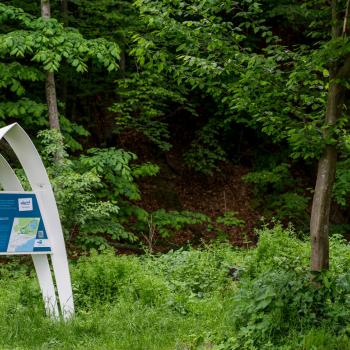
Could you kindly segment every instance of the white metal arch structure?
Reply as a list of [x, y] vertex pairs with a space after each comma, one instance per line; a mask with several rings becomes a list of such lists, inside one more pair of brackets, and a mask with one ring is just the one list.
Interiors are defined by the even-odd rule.
[[[11, 147], [18, 158], [24, 170], [33, 191], [37, 198], [40, 210], [51, 246], [51, 260], [57, 288], [60, 310], [64, 319], [68, 319], [74, 315], [74, 306], [70, 275], [63, 233], [54, 194], [45, 168], [39, 154], [30, 138], [24, 130], [16, 123], [0, 128], [0, 140], [5, 139]], [[55, 318], [59, 317], [59, 311], [55, 289], [47, 254], [32, 255], [32, 256], [43, 297], [47, 314]], [[0, 183], [5, 191], [11, 191], [22, 192], [23, 188], [15, 173], [5, 159], [0, 154]]]

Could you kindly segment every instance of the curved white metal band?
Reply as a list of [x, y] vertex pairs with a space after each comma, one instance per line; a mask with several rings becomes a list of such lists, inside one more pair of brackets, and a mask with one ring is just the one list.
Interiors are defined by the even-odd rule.
[[[47, 255], [32, 255], [32, 257], [40, 287], [42, 292], [46, 312], [50, 317], [57, 318], [59, 317], [59, 314], [57, 302], [55, 289], [52, 277], [49, 263]], [[9, 191], [22, 191], [24, 190], [18, 178], [13, 170], [2, 155], [0, 153], [0, 183], [4, 190]]]
[[13, 170], [7, 162], [5, 158], [0, 154], [0, 183], [4, 190], [11, 191], [23, 191], [23, 188], [18, 178]]
[[[63, 234], [58, 211], [52, 188], [46, 171], [39, 154], [31, 140], [24, 130], [16, 123], [0, 129], [0, 139], [4, 138], [12, 148], [19, 160], [25, 172], [32, 189], [36, 193], [42, 216], [52, 248], [51, 259], [55, 277], [62, 315], [66, 319], [70, 318], [74, 313], [74, 307], [71, 283], [66, 251]], [[15, 190], [15, 188], [23, 190], [21, 184], [11, 168], [5, 160], [1, 156], [0, 163], [2, 176], [3, 178], [1, 182], [5, 188]], [[48, 284], [45, 288], [52, 289]], [[54, 304], [57, 300], [50, 300]], [[39, 273], [38, 276], [40, 282]]]

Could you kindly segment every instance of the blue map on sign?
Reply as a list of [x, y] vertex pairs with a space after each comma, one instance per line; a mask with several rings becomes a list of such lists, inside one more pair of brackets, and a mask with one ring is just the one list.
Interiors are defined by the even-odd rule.
[[38, 252], [50, 252], [51, 248], [44, 225], [36, 197], [34, 193], [23, 192], [19, 193], [3, 193], [0, 193], [0, 253], [7, 253], [11, 254], [20, 253], [27, 254]]

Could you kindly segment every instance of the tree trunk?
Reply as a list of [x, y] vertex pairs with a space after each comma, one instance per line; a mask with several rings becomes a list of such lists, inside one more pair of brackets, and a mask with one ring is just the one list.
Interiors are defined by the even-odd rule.
[[68, 1], [66, 0], [61, 0], [61, 8], [62, 18], [64, 26], [68, 26], [68, 21], [69, 23], [68, 16]]
[[[319, 162], [318, 166], [317, 177], [312, 207], [310, 224], [311, 242], [311, 271], [321, 271], [329, 268], [329, 221], [332, 189], [335, 176], [337, 153], [335, 145], [327, 145]], [[331, 83], [336, 74], [332, 73], [330, 79], [331, 81], [328, 93], [327, 106], [325, 124], [331, 127], [334, 126], [341, 112], [343, 102], [342, 93], [342, 89], [340, 85], [336, 83]], [[326, 128], [324, 134], [324, 140], [330, 135]]]
[[335, 173], [337, 152], [335, 146], [327, 146], [322, 157], [319, 161], [315, 190], [312, 207], [311, 219], [310, 224], [312, 252], [311, 255], [311, 271], [321, 271], [329, 268], [329, 241], [328, 237], [329, 233], [329, 219], [331, 200], [331, 194]]
[[41, 0], [41, 14], [44, 19], [49, 19], [51, 17], [50, 2], [49, 0]]
[[[336, 65], [331, 68], [325, 120], [325, 128], [323, 132], [324, 140], [326, 144], [323, 154], [318, 165], [317, 178], [313, 200], [310, 224], [311, 246], [311, 271], [321, 271], [329, 268], [329, 222], [332, 191], [336, 171], [337, 151], [334, 141], [330, 143], [329, 142], [332, 137], [332, 130], [341, 115], [343, 109], [345, 88], [340, 84], [341, 79], [348, 78], [350, 73], [350, 56], [346, 56], [343, 66]], [[337, 11], [337, 0], [331, 0], [332, 24], [332, 39], [346, 36], [347, 24], [349, 5], [349, 0], [347, 2], [344, 19], [342, 24]]]
[[[311, 271], [321, 271], [329, 268], [329, 221], [332, 191], [336, 169], [337, 152], [336, 145], [332, 144], [327, 144], [318, 165], [317, 177], [312, 207], [310, 224], [311, 244]], [[327, 106], [325, 121], [327, 127], [324, 131], [324, 140], [327, 141], [327, 138], [331, 137], [331, 128], [334, 127], [343, 110], [345, 88], [337, 81], [349, 76], [350, 70], [350, 57], [346, 57], [343, 67], [333, 69], [330, 76], [330, 85], [328, 93]]]
[[[49, 117], [49, 124], [51, 129], [55, 129], [60, 131], [59, 112], [58, 114], [57, 102], [55, 82], [54, 73], [52, 72], [47, 72], [46, 84], [45, 86]], [[42, 16], [45, 20], [49, 19], [51, 14], [50, 7], [50, 0], [41, 0], [41, 12]]]
[[56, 89], [55, 84], [54, 73], [53, 72], [49, 72], [47, 73], [46, 84], [46, 96], [48, 107], [50, 128], [53, 129], [60, 131], [59, 113], [58, 112], [57, 104]]
[[[60, 99], [64, 104], [64, 115], [66, 116], [68, 115], [67, 102], [68, 89], [67, 86], [67, 75], [63, 73], [60, 88]], [[66, 28], [69, 24], [69, 19], [68, 4], [68, 0], [61, 0], [61, 14], [63, 23]]]

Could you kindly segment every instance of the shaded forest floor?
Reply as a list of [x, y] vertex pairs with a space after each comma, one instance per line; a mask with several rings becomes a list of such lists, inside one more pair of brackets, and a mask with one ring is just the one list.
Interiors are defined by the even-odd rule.
[[[140, 185], [143, 196], [141, 206], [148, 210], [156, 210], [162, 208], [169, 210], [186, 210], [198, 212], [205, 214], [214, 219], [228, 211], [233, 211], [237, 213], [237, 217], [246, 223], [244, 227], [238, 227], [226, 228], [225, 231], [227, 238], [232, 244], [241, 246], [255, 241], [255, 237], [254, 228], [259, 218], [259, 214], [251, 207], [250, 200], [251, 200], [249, 187], [240, 179], [248, 170], [240, 166], [227, 165], [224, 170], [223, 174], [208, 178], [194, 174], [190, 172], [186, 172], [180, 175], [175, 174], [170, 177], [165, 175], [166, 171], [163, 167], [159, 176], [145, 180]], [[205, 227], [201, 225], [193, 225], [187, 229], [179, 232], [169, 240], [170, 242], [179, 246], [190, 243], [195, 245], [202, 241], [206, 242], [216, 238], [215, 233], [206, 231]]]
[[[185, 210], [203, 213], [213, 219], [230, 211], [235, 212], [237, 217], [246, 223], [241, 227], [225, 227], [225, 239], [237, 246], [244, 246], [256, 244], [256, 235], [254, 229], [259, 221], [260, 215], [251, 205], [252, 194], [250, 185], [244, 182], [241, 178], [251, 170], [245, 166], [226, 163], [221, 164], [221, 171], [212, 176], [201, 175], [188, 168], [184, 163], [183, 158], [182, 147], [176, 146], [165, 154], [155, 151], [149, 144], [138, 137], [138, 142], [134, 143], [130, 140], [122, 145], [137, 154], [140, 162], [151, 162], [157, 164], [160, 168], [159, 175], [152, 177], [142, 178], [139, 182], [142, 198], [137, 204], [150, 212], [163, 208], [167, 210], [174, 210], [178, 211]], [[218, 237], [214, 232], [208, 232], [204, 225], [192, 225], [186, 229], [178, 232], [172, 237], [164, 239], [158, 236], [154, 247], [154, 251], [166, 251], [172, 248], [178, 248], [187, 244], [194, 246], [204, 242], [210, 242]]]

